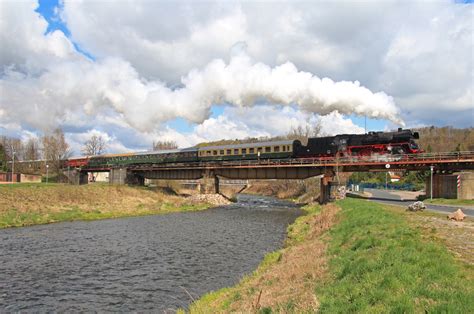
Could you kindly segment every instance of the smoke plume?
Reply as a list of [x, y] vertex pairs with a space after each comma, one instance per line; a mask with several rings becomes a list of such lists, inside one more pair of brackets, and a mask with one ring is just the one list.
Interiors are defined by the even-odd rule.
[[220, 59], [212, 61], [202, 69], [194, 69], [181, 79], [182, 86], [174, 89], [159, 81], [145, 81], [128, 62], [118, 58], [107, 58], [98, 61], [82, 60], [66, 61], [51, 66], [36, 76], [28, 75], [12, 69], [7, 69], [0, 81], [0, 118], [42, 129], [54, 128], [68, 117], [85, 114], [94, 115], [112, 109], [131, 126], [140, 131], [151, 131], [164, 122], [179, 117], [199, 124], [209, 117], [211, 105], [224, 103], [239, 106], [251, 106], [262, 100], [273, 104], [298, 106], [305, 111], [325, 115], [335, 111], [344, 114], [354, 114], [373, 118], [389, 120], [398, 124], [404, 124], [399, 117], [399, 111], [392, 98], [383, 92], [374, 93], [357, 82], [335, 82], [328, 78], [321, 79], [311, 73], [300, 71], [290, 62], [272, 68], [262, 63], [255, 63], [243, 52], [233, 55], [228, 64]]

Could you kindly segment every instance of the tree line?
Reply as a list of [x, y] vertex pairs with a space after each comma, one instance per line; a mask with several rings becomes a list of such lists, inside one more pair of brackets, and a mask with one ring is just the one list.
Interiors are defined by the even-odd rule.
[[449, 126], [445, 127], [437, 127], [431, 126], [416, 129], [420, 135], [418, 142], [421, 148], [425, 150], [425, 152], [444, 152], [467, 151], [474, 151], [474, 127], [460, 129]]
[[[58, 172], [61, 167], [61, 161], [71, 157], [72, 153], [71, 147], [66, 141], [64, 133], [62, 129], [58, 128], [53, 131], [45, 134], [40, 137], [32, 137], [24, 141], [18, 138], [4, 136], [0, 136], [0, 171], [6, 171], [8, 162], [13, 160], [18, 161], [29, 161], [46, 160], [52, 172]], [[85, 141], [81, 151], [83, 155], [98, 155], [104, 153], [107, 148], [107, 144], [103, 137], [99, 135], [93, 135]]]

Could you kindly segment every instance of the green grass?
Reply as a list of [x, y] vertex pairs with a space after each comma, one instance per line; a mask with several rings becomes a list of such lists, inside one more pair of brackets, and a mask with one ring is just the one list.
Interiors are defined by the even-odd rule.
[[428, 199], [423, 200], [423, 202], [431, 204], [448, 205], [463, 205], [474, 206], [474, 200], [453, 199], [436, 198], [432, 200], [428, 198]]
[[347, 199], [338, 203], [342, 208], [342, 221], [329, 233], [329, 280], [315, 290], [321, 302], [320, 311], [324, 313], [370, 312], [385, 313], [423, 312], [448, 313], [474, 313], [474, 284], [472, 278], [472, 271], [455, 261], [453, 257], [441, 243], [423, 240], [420, 233], [409, 226], [402, 215], [387, 211], [380, 204], [354, 199]]
[[287, 229], [287, 238], [285, 242], [285, 246], [290, 246], [302, 242], [305, 238], [310, 229], [308, 222], [312, 216], [318, 215], [322, 209], [320, 205], [307, 205], [301, 208], [305, 211], [305, 215], [298, 217], [293, 224], [290, 225]]
[[52, 183], [12, 183], [10, 184], [2, 184], [0, 185], [0, 189], [8, 189], [27, 188], [42, 188], [56, 186], [62, 185], [64, 184]]

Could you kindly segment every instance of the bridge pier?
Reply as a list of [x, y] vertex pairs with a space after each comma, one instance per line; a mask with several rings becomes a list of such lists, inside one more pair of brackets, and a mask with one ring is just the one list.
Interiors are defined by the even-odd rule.
[[204, 175], [199, 181], [198, 189], [201, 194], [218, 194], [219, 192], [219, 177], [212, 172], [213, 171], [205, 171]]
[[437, 173], [433, 174], [433, 182], [431, 183], [431, 179], [429, 176], [426, 181], [426, 197], [430, 198], [431, 194], [431, 185], [433, 186], [433, 198], [462, 199], [474, 199], [474, 172], [459, 172], [452, 174], [447, 174]]
[[329, 202], [331, 197], [331, 182], [333, 178], [334, 177], [328, 174], [324, 174], [320, 179], [320, 192], [319, 203], [321, 204], [325, 204]]
[[129, 185], [133, 185], [144, 186], [145, 184], [145, 177], [132, 171], [127, 171], [125, 181], [125, 183]]
[[126, 168], [114, 168], [110, 170], [109, 175], [109, 183], [112, 184], [124, 185], [125, 184], [132, 185], [136, 185], [143, 186], [145, 183], [145, 179], [144, 175], [133, 171], [131, 171]]
[[127, 174], [127, 169], [125, 168], [111, 168], [109, 172], [109, 183], [112, 184], [117, 184], [121, 185], [125, 184], [125, 182]]
[[83, 171], [79, 171], [75, 169], [71, 170], [67, 170], [62, 173], [68, 178], [68, 182], [73, 185], [79, 185], [88, 184], [88, 173]]

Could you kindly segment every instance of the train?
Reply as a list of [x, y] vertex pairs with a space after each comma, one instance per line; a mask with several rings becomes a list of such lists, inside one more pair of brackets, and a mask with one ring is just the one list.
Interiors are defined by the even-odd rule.
[[369, 132], [365, 134], [342, 134], [333, 136], [309, 138], [305, 146], [300, 140], [289, 140], [210, 146], [133, 153], [115, 154], [109, 154], [71, 158], [65, 161], [65, 167], [79, 168], [84, 167], [94, 169], [136, 165], [150, 165], [172, 163], [188, 163], [204, 161], [209, 162], [268, 159], [305, 158], [329, 158], [354, 156], [363, 157], [377, 155], [394, 155], [415, 154], [423, 152], [415, 141], [419, 138], [419, 134], [408, 129], [400, 129], [390, 132]]

